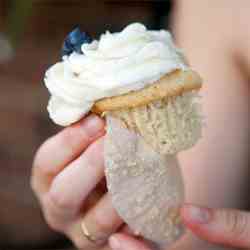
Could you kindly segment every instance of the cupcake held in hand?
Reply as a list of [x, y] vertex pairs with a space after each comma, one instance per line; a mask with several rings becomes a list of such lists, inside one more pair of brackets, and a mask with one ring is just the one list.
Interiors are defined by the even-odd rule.
[[145, 26], [139, 23], [133, 23], [119, 33], [113, 33], [107, 32], [101, 36], [99, 41], [92, 40], [87, 34], [75, 29], [66, 39], [63, 48], [63, 60], [53, 66], [46, 72], [45, 83], [51, 94], [48, 109], [51, 119], [59, 125], [66, 126], [78, 121], [90, 112], [100, 115], [107, 119], [107, 131], [105, 147], [105, 165], [109, 191], [112, 195], [113, 204], [120, 215], [136, 233], [159, 245], [166, 245], [180, 237], [183, 231], [179, 216], [178, 206], [183, 202], [184, 189], [176, 158], [178, 152], [189, 148], [194, 145], [201, 136], [202, 122], [197, 92], [201, 87], [201, 79], [198, 74], [189, 68], [181, 51], [175, 47], [170, 33], [164, 30], [156, 31], [147, 30]]

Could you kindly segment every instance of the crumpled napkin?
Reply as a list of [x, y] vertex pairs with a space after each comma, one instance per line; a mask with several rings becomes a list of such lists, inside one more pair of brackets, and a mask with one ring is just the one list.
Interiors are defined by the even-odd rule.
[[104, 153], [105, 159], [105, 170], [107, 181], [108, 189], [112, 197], [113, 205], [118, 213], [136, 234], [153, 243], [159, 248], [168, 246], [182, 236], [184, 232], [184, 228], [180, 220], [179, 208], [184, 199], [184, 187], [181, 172], [175, 155], [162, 155], [154, 151], [150, 146], [146, 144], [141, 136], [126, 128], [122, 121], [107, 114], [106, 120], [107, 122], [107, 131], [105, 139]]

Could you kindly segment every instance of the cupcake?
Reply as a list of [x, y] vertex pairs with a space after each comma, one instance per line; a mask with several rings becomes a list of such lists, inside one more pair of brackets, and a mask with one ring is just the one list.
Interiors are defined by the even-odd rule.
[[[107, 32], [101, 36], [99, 40], [93, 40], [86, 34], [77, 29], [72, 32], [65, 41], [63, 49], [63, 60], [53, 66], [46, 72], [45, 83], [51, 95], [48, 108], [51, 119], [56, 123], [62, 126], [67, 126], [76, 122], [91, 112], [107, 118], [107, 136], [105, 163], [109, 190], [113, 196], [113, 202], [119, 213], [132, 228], [147, 239], [156, 243], [164, 243], [166, 238], [168, 243], [180, 236], [180, 223], [177, 206], [166, 205], [180, 203], [183, 198], [183, 185], [176, 158], [178, 152], [192, 147], [201, 136], [202, 123], [198, 93], [202, 85], [202, 81], [199, 75], [188, 66], [181, 50], [176, 47], [169, 32], [165, 30], [156, 31], [148, 30], [143, 24], [134, 23], [129, 25], [120, 32], [116, 33]], [[135, 204], [137, 200], [143, 200], [142, 209], [146, 215], [140, 215], [137, 221], [130, 212], [134, 210], [134, 217], [138, 209], [127, 211], [131, 204]], [[167, 189], [169, 200], [164, 199], [158, 195]], [[141, 195], [147, 196], [147, 192], [152, 193], [157, 200], [151, 198], [141, 199]], [[142, 186], [142, 179], [146, 183], [152, 176], [153, 180]], [[159, 206], [153, 209], [151, 204], [159, 202]], [[164, 224], [163, 218], [169, 221], [168, 225]], [[134, 194], [129, 197], [123, 197], [128, 195], [128, 191]], [[138, 150], [131, 150], [138, 144]], [[145, 211], [152, 211], [153, 217]], [[130, 159], [134, 159], [132, 169]], [[162, 211], [158, 216], [155, 211]], [[140, 195], [135, 195], [139, 189]], [[135, 190], [130, 190], [133, 186]]]
[[173, 154], [186, 149], [194, 145], [201, 135], [201, 119], [199, 105], [197, 102], [197, 92], [201, 86], [201, 80], [198, 74], [190, 70], [176, 70], [165, 75], [153, 84], [140, 90], [131, 92], [125, 95], [108, 98], [99, 101], [93, 106], [93, 111], [100, 114], [109, 114], [122, 120], [128, 128], [133, 130], [140, 134], [145, 140], [149, 144], [158, 152], [162, 154]]

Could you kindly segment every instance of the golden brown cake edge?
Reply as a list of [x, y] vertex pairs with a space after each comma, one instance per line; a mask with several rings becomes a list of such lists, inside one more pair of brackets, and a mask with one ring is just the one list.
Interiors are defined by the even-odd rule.
[[154, 83], [140, 90], [136, 91], [132, 91], [128, 93], [121, 95], [102, 99], [96, 102], [91, 111], [97, 114], [103, 114], [104, 112], [116, 110], [126, 108], [134, 108], [140, 106], [146, 105], [151, 102], [167, 97], [179, 96], [186, 92], [200, 89], [202, 85], [202, 80], [199, 74], [192, 70], [177, 70], [165, 75], [160, 79]]

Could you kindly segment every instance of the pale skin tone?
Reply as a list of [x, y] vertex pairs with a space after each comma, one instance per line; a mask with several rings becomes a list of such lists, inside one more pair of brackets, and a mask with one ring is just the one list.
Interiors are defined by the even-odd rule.
[[[33, 175], [31, 182], [32, 187], [36, 194], [41, 204], [45, 218], [50, 226], [55, 230], [63, 233], [67, 235], [79, 249], [110, 249], [105, 243], [109, 236], [117, 230], [123, 223], [113, 208], [109, 196], [106, 191], [104, 185], [95, 188], [104, 179], [103, 144], [103, 138], [105, 125], [103, 120], [96, 116], [92, 115], [72, 126], [65, 129], [61, 132], [48, 140], [41, 146], [34, 160]], [[83, 219], [87, 227], [100, 243], [94, 244], [85, 238], [81, 230], [81, 225]]]
[[[174, 9], [173, 26], [178, 44], [183, 48], [192, 66], [203, 76], [205, 84], [201, 94], [206, 123], [203, 138], [195, 148], [181, 155], [180, 160], [184, 175], [187, 192], [186, 203], [216, 208], [246, 209], [250, 198], [247, 193], [249, 180], [249, 133], [250, 129], [249, 118], [249, 102], [250, 94], [249, 87], [250, 65], [250, 32], [247, 26], [250, 20], [249, 15], [250, 4], [248, 0], [232, 1], [225, 0], [213, 1], [178, 0]], [[110, 199], [103, 184], [96, 187], [98, 183], [103, 182], [104, 175], [103, 150], [104, 121], [93, 115], [64, 130], [44, 143], [37, 154], [34, 163], [32, 185], [41, 203], [45, 217], [50, 226], [56, 230], [65, 233], [75, 244], [80, 249], [102, 249], [151, 250], [139, 240], [127, 234], [128, 230], [113, 208]], [[235, 210], [205, 210], [205, 216], [198, 211], [190, 213], [194, 205], [185, 205], [182, 209], [182, 216], [185, 223], [194, 233], [188, 232], [171, 250], [210, 250], [250, 248], [250, 218], [248, 213], [240, 213]], [[98, 244], [91, 243], [83, 236], [79, 226], [83, 219], [89, 230], [98, 240]], [[192, 219], [191, 214], [199, 215], [197, 220]], [[198, 239], [193, 233], [210, 242]]]

